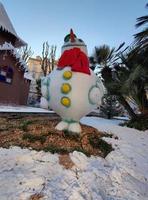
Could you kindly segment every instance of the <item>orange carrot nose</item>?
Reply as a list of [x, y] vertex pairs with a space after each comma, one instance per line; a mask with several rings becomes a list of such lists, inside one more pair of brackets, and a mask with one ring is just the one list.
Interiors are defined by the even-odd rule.
[[72, 29], [70, 29], [70, 38], [71, 42], [75, 42], [75, 39], [74, 34]]

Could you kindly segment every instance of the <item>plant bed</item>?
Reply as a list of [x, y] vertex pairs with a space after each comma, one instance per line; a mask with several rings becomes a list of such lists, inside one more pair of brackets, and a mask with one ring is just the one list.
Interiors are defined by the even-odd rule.
[[0, 117], [0, 147], [8, 148], [11, 146], [19, 146], [23, 148], [31, 148], [38, 151], [42, 150], [46, 152], [57, 153], [64, 155], [74, 151], [78, 151], [82, 152], [88, 156], [93, 155], [98, 155], [104, 157], [111, 151], [113, 150], [111, 146], [103, 140], [102, 141], [102, 137], [111, 137], [111, 135], [101, 132], [90, 126], [82, 125], [82, 134], [78, 135], [73, 134], [66, 131], [61, 131], [55, 130], [56, 124], [60, 121], [59, 117], [43, 115], [41, 116], [33, 116], [29, 115], [31, 116], [16, 117], [10, 120], [9, 116], [5, 116]]

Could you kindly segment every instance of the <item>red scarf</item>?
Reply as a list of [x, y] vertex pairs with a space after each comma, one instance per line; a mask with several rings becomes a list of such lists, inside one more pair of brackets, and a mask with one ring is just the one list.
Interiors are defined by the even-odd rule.
[[72, 71], [76, 72], [80, 72], [82, 73], [89, 74], [90, 76], [89, 63], [87, 56], [78, 48], [72, 48], [74, 49], [66, 50], [65, 50], [63, 54], [61, 56], [58, 62], [58, 69], [61, 69], [65, 67], [70, 66], [72, 70]]

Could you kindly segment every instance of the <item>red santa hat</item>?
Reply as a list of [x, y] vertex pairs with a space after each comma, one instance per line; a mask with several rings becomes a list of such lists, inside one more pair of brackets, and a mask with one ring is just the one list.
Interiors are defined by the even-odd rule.
[[[77, 38], [75, 34], [74, 35], [72, 28], [70, 31], [70, 34], [66, 36], [64, 40], [65, 42], [66, 43], [67, 38], [68, 40], [68, 45], [66, 44], [64, 46], [68, 46], [69, 49], [70, 46], [70, 49], [64, 51], [59, 60], [58, 64], [58, 68], [61, 69], [65, 67], [70, 66], [72, 71], [79, 72], [83, 73], [88, 74], [90, 75], [89, 62], [87, 55], [81, 50], [82, 49], [77, 47], [80, 46], [86, 46], [82, 40], [78, 39]], [[71, 46], [70, 44], [71, 42]]]
[[65, 50], [59, 60], [58, 65], [58, 69], [61, 69], [65, 67], [70, 66], [72, 71], [76, 72], [80, 72], [82, 73], [89, 74], [90, 76], [89, 62], [88, 58], [84, 52], [83, 52], [78, 48], [72, 48], [74, 49], [66, 50]]

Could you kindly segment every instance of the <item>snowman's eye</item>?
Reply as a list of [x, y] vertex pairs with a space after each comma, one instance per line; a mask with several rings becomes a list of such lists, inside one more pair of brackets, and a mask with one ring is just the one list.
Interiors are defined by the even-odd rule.
[[[70, 34], [69, 34], [65, 36], [64, 41], [65, 42], [69, 42], [70, 40]], [[76, 38], [76, 35], [74, 33], [74, 38]]]
[[64, 42], [68, 42], [70, 38], [71, 37], [66, 37], [64, 40]]
[[79, 42], [85, 43], [84, 42], [82, 39], [79, 39]]

